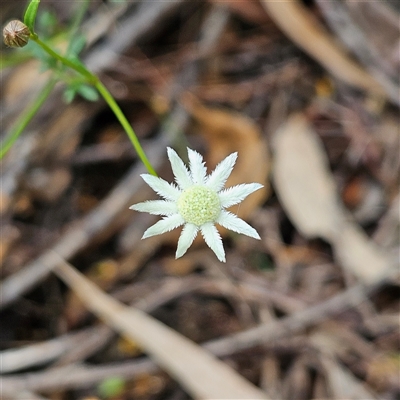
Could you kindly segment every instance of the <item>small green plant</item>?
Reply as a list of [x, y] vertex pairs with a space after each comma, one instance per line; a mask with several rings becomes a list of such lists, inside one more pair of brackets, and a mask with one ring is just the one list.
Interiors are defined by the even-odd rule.
[[72, 101], [77, 93], [89, 101], [96, 101], [100, 95], [106, 102], [111, 109], [128, 136], [139, 157], [151, 175], [158, 176], [148, 159], [133, 129], [112, 95], [96, 75], [88, 70], [78, 57], [85, 45], [84, 37], [75, 34], [89, 2], [85, 0], [75, 20], [66, 53], [63, 55], [55, 50], [35, 32], [35, 23], [38, 11], [40, 0], [30, 0], [24, 16], [24, 22], [14, 20], [8, 23], [3, 30], [3, 36], [5, 44], [10, 47], [24, 47], [30, 42], [34, 42], [38, 47], [32, 51], [33, 56], [41, 60], [44, 67], [53, 71], [53, 75], [43, 89], [34, 103], [24, 111], [6, 138], [0, 145], [0, 159], [4, 156], [12, 146], [51, 93], [56, 83], [61, 80], [65, 83], [64, 99], [67, 103]]
[[99, 384], [98, 388], [98, 392], [100, 396], [104, 399], [109, 399], [114, 397], [119, 396], [124, 392], [125, 388], [125, 382], [122, 378], [116, 377], [111, 377], [104, 380]]

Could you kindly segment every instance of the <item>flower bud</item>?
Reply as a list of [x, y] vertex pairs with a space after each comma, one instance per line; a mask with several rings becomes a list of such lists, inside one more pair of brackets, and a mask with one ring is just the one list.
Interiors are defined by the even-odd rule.
[[5, 44], [9, 47], [24, 47], [28, 43], [30, 36], [30, 31], [28, 27], [22, 22], [18, 20], [12, 20], [4, 27], [3, 32], [3, 39]]

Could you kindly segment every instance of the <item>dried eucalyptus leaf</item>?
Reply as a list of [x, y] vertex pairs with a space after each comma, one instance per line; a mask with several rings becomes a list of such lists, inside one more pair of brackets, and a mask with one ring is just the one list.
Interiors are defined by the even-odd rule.
[[373, 242], [369, 238], [354, 221], [341, 203], [333, 177], [329, 169], [327, 158], [321, 142], [307, 122], [306, 118], [301, 113], [290, 117], [284, 125], [274, 135], [274, 147], [275, 153], [273, 171], [273, 178], [277, 194], [288, 215], [298, 230], [308, 238], [321, 237], [328, 241], [332, 246], [339, 264], [353, 274], [364, 283], [372, 283], [387, 275], [391, 263], [389, 257]]

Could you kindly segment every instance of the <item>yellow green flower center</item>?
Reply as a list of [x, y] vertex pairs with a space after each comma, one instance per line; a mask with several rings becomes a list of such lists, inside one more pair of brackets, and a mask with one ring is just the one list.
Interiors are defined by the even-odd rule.
[[214, 191], [204, 186], [199, 186], [195, 185], [185, 190], [180, 196], [177, 202], [178, 210], [180, 214], [186, 222], [200, 226], [208, 222], [214, 222], [217, 218], [221, 210], [220, 200], [218, 194]]

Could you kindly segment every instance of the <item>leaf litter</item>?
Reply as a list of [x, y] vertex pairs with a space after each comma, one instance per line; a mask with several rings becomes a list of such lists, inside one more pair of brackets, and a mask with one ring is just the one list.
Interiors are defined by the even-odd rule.
[[[116, 376], [123, 379], [117, 399], [228, 398], [396, 398], [398, 394], [399, 350], [398, 341], [399, 284], [397, 263], [399, 222], [398, 195], [399, 150], [398, 111], [392, 88], [387, 89], [395, 63], [388, 34], [381, 61], [363, 57], [361, 46], [374, 46], [383, 39], [366, 34], [351, 58], [337, 44], [337, 14], [317, 0], [311, 9], [299, 1], [287, 8], [269, 1], [247, 1], [233, 6], [218, 1], [196, 5], [182, 2], [142, 7], [122, 6], [127, 20], [121, 20], [121, 5], [110, 7], [106, 26], [99, 30], [96, 21], [104, 17], [104, 9], [95, 4], [85, 24], [88, 37], [105, 39], [99, 46], [87, 49], [88, 62], [101, 72], [106, 85], [114, 91], [163, 178], [172, 178], [166, 162], [166, 146], [174, 146], [182, 156], [187, 145], [202, 153], [210, 169], [235, 150], [240, 155], [226, 186], [249, 182], [261, 182], [266, 188], [247, 198], [234, 212], [257, 228], [262, 240], [256, 242], [221, 230], [227, 254], [227, 266], [219, 265], [199, 240], [181, 261], [173, 258], [179, 231], [140, 241], [143, 232], [154, 223], [151, 216], [132, 215], [127, 208], [132, 203], [151, 199], [152, 194], [140, 182], [141, 167], [118, 132], [118, 127], [101, 104], [90, 104], [78, 99], [66, 107], [57, 92], [2, 164], [2, 246], [1, 292], [3, 391], [11, 398], [42, 398], [81, 399], [98, 396], [97, 390]], [[19, 69], [7, 70], [2, 79], [5, 129], [12, 123], [18, 98], [27, 101], [41, 80], [29, 62]], [[355, 18], [354, 7], [341, 6], [350, 30], [363, 31], [372, 18]], [[300, 30], [294, 33], [280, 23], [282, 13], [301, 18]], [[309, 29], [308, 22], [316, 15], [333, 30]], [[376, 18], [386, 18], [392, 27], [393, 8], [379, 8]], [[130, 339], [130, 346], [122, 344], [115, 331]], [[212, 386], [215, 378], [224, 376], [226, 385]], [[114, 131], [119, 143], [103, 140]], [[328, 45], [322, 53], [314, 48], [323, 41]], [[63, 276], [66, 286], [54, 277], [52, 270]], [[317, 62], [306, 58], [301, 51], [309, 53]], [[342, 42], [352, 52], [352, 42]], [[132, 39], [118, 37], [122, 31]], [[83, 273], [78, 273], [59, 256]]]

